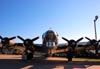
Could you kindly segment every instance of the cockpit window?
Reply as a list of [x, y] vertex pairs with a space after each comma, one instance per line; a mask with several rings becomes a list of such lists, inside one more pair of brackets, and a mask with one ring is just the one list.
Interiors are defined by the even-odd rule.
[[46, 36], [47, 39], [51, 39], [51, 41], [54, 37], [55, 36], [54, 33], [50, 32], [48, 32]]
[[46, 31], [42, 36], [43, 40], [45, 38], [48, 40], [52, 40], [57, 36], [54, 31], [50, 30]]

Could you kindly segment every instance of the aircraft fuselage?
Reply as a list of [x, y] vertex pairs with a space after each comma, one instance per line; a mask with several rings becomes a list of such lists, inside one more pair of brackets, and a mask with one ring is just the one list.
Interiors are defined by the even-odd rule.
[[50, 30], [46, 31], [42, 36], [43, 40], [43, 47], [46, 49], [44, 50], [48, 52], [47, 53], [49, 56], [53, 53], [54, 49], [55, 51], [58, 45], [58, 40], [57, 35], [54, 31]]

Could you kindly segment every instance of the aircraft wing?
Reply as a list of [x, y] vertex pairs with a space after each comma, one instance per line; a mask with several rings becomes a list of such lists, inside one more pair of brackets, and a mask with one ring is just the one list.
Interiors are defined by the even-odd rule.
[[[61, 44], [60, 43], [55, 51], [55, 53], [60, 53], [63, 52], [61, 53], [66, 52], [68, 51], [68, 45], [65, 43]], [[85, 43], [85, 45], [79, 44], [75, 49], [75, 51], [79, 51], [83, 50], [87, 48], [86, 45]]]
[[62, 43], [58, 45], [57, 50], [64, 49], [68, 48], [67, 47], [67, 44], [66, 43]]
[[[67, 46], [64, 42], [64, 44], [59, 44], [55, 50], [52, 51], [55, 53], [62, 52], [66, 52], [67, 50]], [[34, 44], [35, 51], [38, 52], [45, 52], [46, 47], [45, 49], [42, 45], [43, 44]]]
[[41, 45], [43, 44], [34, 44], [35, 51], [38, 52], [43, 52], [44, 50], [43, 46]]

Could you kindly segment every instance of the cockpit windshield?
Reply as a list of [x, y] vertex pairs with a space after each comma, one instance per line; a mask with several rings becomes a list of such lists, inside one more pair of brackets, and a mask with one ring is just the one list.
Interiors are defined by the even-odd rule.
[[45, 32], [42, 36], [43, 40], [45, 38], [48, 40], [52, 40], [57, 36], [55, 32], [51, 30], [49, 30]]

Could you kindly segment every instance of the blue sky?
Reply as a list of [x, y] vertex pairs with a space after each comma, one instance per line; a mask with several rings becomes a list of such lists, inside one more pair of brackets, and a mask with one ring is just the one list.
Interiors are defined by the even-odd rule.
[[[41, 38], [35, 42], [40, 43], [42, 42], [42, 34], [50, 28], [55, 31], [59, 34], [59, 43], [63, 42], [65, 41], [61, 39], [62, 36], [66, 37], [68, 39], [73, 39], [77, 40], [78, 38], [87, 36], [88, 37], [93, 39], [95, 38], [94, 33], [94, 28], [93, 21], [96, 15], [100, 16], [100, 0], [0, 0], [0, 35], [4, 37], [10, 37], [19, 35], [23, 37], [24, 38], [33, 38], [37, 36], [38, 36]], [[100, 25], [100, 20], [99, 17], [96, 23], [97, 27], [97, 36], [99, 40], [100, 38], [100, 31], [99, 33]], [[18, 39], [19, 38], [15, 39], [15, 42], [22, 42]], [[85, 39], [84, 40], [85, 42]]]

